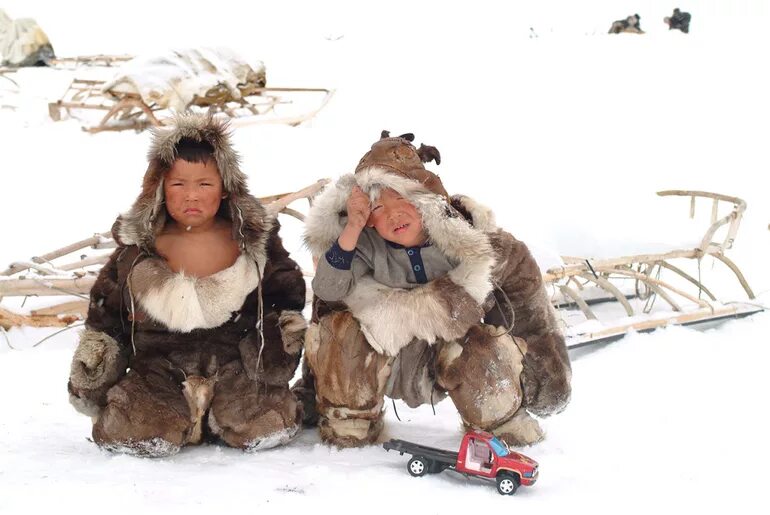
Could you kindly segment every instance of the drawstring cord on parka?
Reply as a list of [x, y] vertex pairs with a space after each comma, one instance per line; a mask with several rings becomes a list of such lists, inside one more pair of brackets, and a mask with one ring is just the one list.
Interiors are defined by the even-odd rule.
[[[260, 344], [254, 374], [257, 395], [259, 395], [259, 373], [263, 351], [265, 346], [264, 335], [264, 315], [263, 292], [263, 284], [262, 273], [259, 262], [255, 259], [255, 263], [258, 275], [257, 302], [258, 319], [256, 325], [258, 332]], [[244, 219], [240, 207], [235, 204], [233, 204], [238, 216], [239, 223], [238, 228], [240, 239], [240, 244], [242, 252], [247, 253], [245, 242], [245, 236], [243, 232]]]
[[137, 352], [135, 341], [135, 326], [136, 320], [135, 305], [135, 301], [132, 289], [132, 274], [135, 266], [140, 257], [144, 255], [144, 251], [140, 251], [134, 259], [129, 269], [129, 273], [127, 274], [126, 283], [128, 288], [130, 304], [131, 324], [130, 339], [134, 356], [136, 356]]

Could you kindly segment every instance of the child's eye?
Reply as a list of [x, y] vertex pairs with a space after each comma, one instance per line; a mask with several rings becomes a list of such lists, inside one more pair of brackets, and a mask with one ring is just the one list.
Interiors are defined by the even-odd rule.
[[375, 205], [372, 209], [371, 211], [373, 212], [381, 208], [383, 206], [381, 205]]

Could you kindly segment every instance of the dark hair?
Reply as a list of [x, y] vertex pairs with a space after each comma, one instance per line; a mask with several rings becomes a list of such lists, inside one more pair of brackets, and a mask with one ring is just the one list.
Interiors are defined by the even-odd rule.
[[188, 162], [195, 163], [204, 163], [214, 160], [214, 147], [206, 141], [200, 141], [190, 138], [184, 137], [179, 140], [175, 147], [177, 159], [182, 159]]

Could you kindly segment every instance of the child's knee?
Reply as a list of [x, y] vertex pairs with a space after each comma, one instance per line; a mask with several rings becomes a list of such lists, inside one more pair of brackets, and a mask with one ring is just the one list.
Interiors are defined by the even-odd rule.
[[382, 414], [385, 390], [391, 370], [393, 359], [378, 353], [367, 343], [358, 323], [349, 312], [333, 312], [323, 316], [308, 329], [305, 343], [306, 359], [314, 377], [319, 430], [323, 441], [341, 447], [361, 446], [375, 441], [382, 429]]
[[526, 346], [523, 340], [512, 337], [502, 328], [481, 324], [472, 328], [464, 339], [444, 344], [439, 352], [437, 364], [437, 383], [447, 390], [463, 419], [468, 424], [476, 427], [487, 428], [492, 427], [509, 419], [522, 405], [523, 397], [521, 385], [521, 378], [523, 355], [526, 351]]
[[152, 388], [148, 388], [148, 380], [132, 371], [107, 393], [107, 405], [100, 415], [93, 427], [93, 438], [98, 445], [109, 450], [145, 456], [163, 456], [173, 454], [184, 445], [192, 424], [187, 404], [180, 390], [173, 381], [154, 378]]
[[307, 361], [315, 378], [316, 396], [319, 403], [319, 412], [328, 407], [342, 406], [360, 410], [373, 409], [382, 403], [385, 388], [391, 369], [392, 358], [377, 353], [367, 342], [357, 322], [349, 312], [333, 312], [323, 317], [308, 329], [305, 344]]
[[287, 443], [299, 432], [301, 425], [301, 405], [287, 386], [276, 386], [253, 382], [243, 371], [235, 367], [225, 370], [217, 383], [215, 392], [208, 415], [207, 422], [212, 434], [220, 438], [229, 446], [251, 451], [266, 449]]

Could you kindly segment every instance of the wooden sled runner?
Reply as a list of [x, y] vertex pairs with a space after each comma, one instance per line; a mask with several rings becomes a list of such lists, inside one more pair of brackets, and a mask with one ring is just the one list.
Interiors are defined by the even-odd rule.
[[[554, 294], [552, 301], [565, 324], [564, 329], [569, 349], [615, 340], [632, 331], [649, 331], [669, 325], [687, 325], [713, 323], [726, 319], [746, 316], [762, 311], [762, 307], [749, 303], [720, 302], [712, 290], [690, 268], [697, 267], [704, 257], [711, 256], [723, 265], [741, 286], [747, 298], [753, 300], [754, 294], [738, 266], [724, 255], [735, 239], [746, 204], [739, 198], [698, 191], [663, 191], [660, 196], [690, 197], [690, 213], [694, 215], [696, 198], [712, 202], [711, 223], [698, 246], [662, 252], [597, 259], [589, 257], [562, 257], [563, 265], [550, 268], [543, 273], [544, 282]], [[106, 261], [115, 244], [109, 233], [101, 233], [28, 261], [14, 263], [0, 274], [0, 296], [42, 296], [69, 295], [81, 298], [24, 316], [0, 309], [0, 327], [19, 325], [67, 325], [86, 316], [88, 305], [88, 295], [100, 268]], [[303, 214], [288, 205], [297, 200], [313, 198], [326, 183], [325, 179], [293, 193], [260, 198], [270, 210], [304, 220]], [[91, 248], [91, 255], [75, 259], [67, 257]], [[730, 206], [729, 212], [720, 218], [719, 211]], [[726, 236], [715, 241], [715, 235], [723, 232]]]

